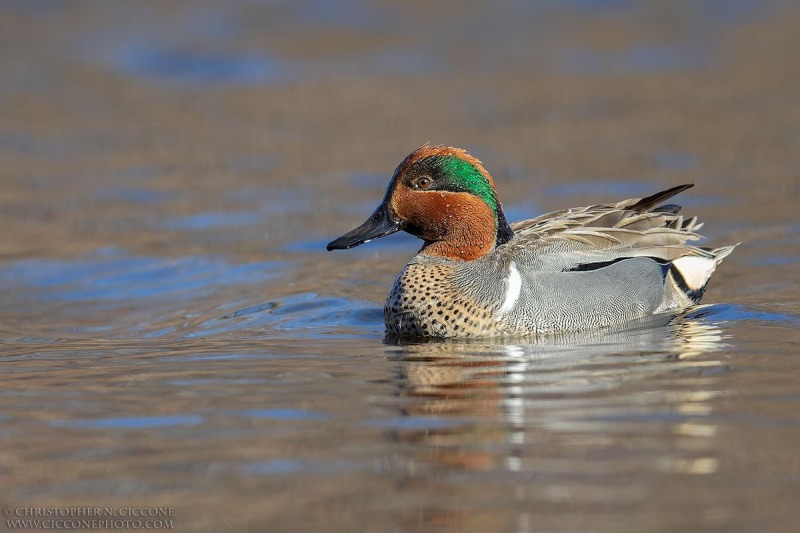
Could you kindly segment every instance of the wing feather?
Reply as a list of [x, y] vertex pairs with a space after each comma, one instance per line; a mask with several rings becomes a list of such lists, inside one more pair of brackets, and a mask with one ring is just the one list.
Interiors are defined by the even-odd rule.
[[516, 260], [528, 263], [529, 267], [546, 270], [568, 270], [594, 262], [606, 262], [624, 258], [644, 256], [667, 262], [688, 255], [714, 258], [714, 253], [688, 243], [702, 238], [697, 232], [703, 225], [696, 217], [686, 218], [679, 214], [682, 206], [674, 204], [658, 205], [693, 185], [687, 183], [640, 199], [629, 199], [616, 203], [561, 210], [511, 224], [516, 237], [505, 245]]

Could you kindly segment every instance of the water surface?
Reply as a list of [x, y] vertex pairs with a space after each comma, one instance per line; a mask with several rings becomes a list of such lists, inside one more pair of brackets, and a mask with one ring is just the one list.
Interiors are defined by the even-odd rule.
[[[0, 11], [0, 153], [3, 159], [0, 258], [0, 473], [0, 507], [172, 507], [176, 529], [198, 531], [324, 530], [430, 531], [790, 531], [796, 528], [800, 485], [800, 337], [798, 95], [798, 6], [779, 2], [559, 2], [471, 4], [458, 11], [411, 3], [276, 3], [161, 3], [19, 2]], [[395, 276], [420, 244], [399, 234], [344, 253], [324, 253], [324, 243], [362, 222], [381, 198], [391, 170], [410, 150], [428, 141], [467, 146], [494, 174], [510, 220], [550, 210], [645, 195], [678, 183], [696, 182], [679, 200], [705, 221], [708, 246], [743, 242], [716, 272], [702, 305], [679, 317], [657, 317], [616, 330], [509, 342], [400, 342], [383, 336], [382, 301]]]

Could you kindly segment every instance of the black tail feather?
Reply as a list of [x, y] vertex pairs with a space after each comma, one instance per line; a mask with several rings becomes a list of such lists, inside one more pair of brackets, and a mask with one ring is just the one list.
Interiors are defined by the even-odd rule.
[[662, 202], [694, 186], [694, 184], [683, 184], [657, 193], [639, 200], [639, 201], [628, 208], [637, 212], [648, 212], [657, 206]]

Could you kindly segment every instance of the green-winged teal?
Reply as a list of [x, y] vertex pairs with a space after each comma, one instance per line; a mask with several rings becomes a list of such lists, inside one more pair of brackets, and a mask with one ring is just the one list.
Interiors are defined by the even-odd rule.
[[715, 268], [735, 247], [702, 248], [687, 243], [700, 238], [698, 219], [679, 216], [680, 206], [661, 203], [693, 185], [681, 185], [642, 199], [629, 199], [617, 203], [564, 210], [509, 224], [506, 220], [491, 177], [478, 160], [460, 148], [426, 145], [409, 154], [395, 170], [382, 202], [365, 223], [326, 245], [328, 250], [345, 249], [403, 230], [424, 240], [424, 245], [398, 276], [387, 298], [383, 316], [389, 334], [435, 337], [484, 337], [506, 335], [533, 335], [601, 328], [663, 312], [680, 311], [699, 301]]

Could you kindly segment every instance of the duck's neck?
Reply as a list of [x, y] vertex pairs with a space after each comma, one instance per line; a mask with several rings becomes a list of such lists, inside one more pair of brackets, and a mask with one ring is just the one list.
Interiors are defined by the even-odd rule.
[[424, 255], [442, 257], [456, 260], [469, 261], [481, 258], [493, 250], [496, 246], [508, 242], [514, 235], [507, 222], [500, 206], [493, 212], [482, 199], [471, 195], [459, 194], [444, 194], [432, 193], [431, 198], [435, 204], [426, 209], [426, 214], [435, 213], [434, 220], [430, 220], [425, 224], [426, 230], [415, 233], [426, 241], [420, 252]]

